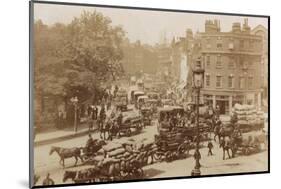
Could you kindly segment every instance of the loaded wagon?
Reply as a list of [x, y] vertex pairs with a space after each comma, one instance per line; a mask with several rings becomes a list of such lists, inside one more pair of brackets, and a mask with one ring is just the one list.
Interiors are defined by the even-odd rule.
[[157, 150], [154, 153], [154, 159], [157, 160], [169, 162], [177, 159], [186, 158], [189, 153], [190, 147], [191, 149], [191, 145], [190, 141], [186, 140], [182, 134], [181, 133], [173, 132], [169, 132], [165, 134], [156, 135], [155, 138], [155, 142], [157, 146]]
[[257, 153], [261, 151], [261, 144], [259, 140], [257, 140], [257, 138], [250, 135], [246, 138], [241, 136], [233, 138], [233, 157], [235, 154], [250, 155], [254, 153]]
[[123, 118], [121, 124], [120, 126], [119, 124], [119, 134], [122, 134], [130, 137], [133, 132], [138, 133], [142, 130], [143, 126], [143, 123], [141, 115], [139, 112], [140, 111], [131, 111], [127, 112], [124, 112], [123, 114]]
[[142, 108], [140, 110], [142, 118], [142, 121], [144, 126], [151, 125], [152, 121], [152, 115], [153, 111], [152, 113], [152, 108], [146, 107]]
[[252, 105], [245, 105], [235, 104], [235, 106], [233, 107], [231, 119], [232, 121], [237, 123], [239, 127], [239, 129], [243, 132], [247, 132], [255, 130], [262, 130], [264, 127], [264, 113], [260, 111], [256, 111], [256, 108]]

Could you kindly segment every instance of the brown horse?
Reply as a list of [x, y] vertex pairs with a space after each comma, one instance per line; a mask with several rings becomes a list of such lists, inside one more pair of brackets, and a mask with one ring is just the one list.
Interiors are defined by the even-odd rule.
[[65, 171], [65, 172], [63, 176], [63, 182], [65, 182], [69, 179], [76, 183], [81, 183], [94, 182], [100, 179], [98, 177], [100, 172], [100, 168], [96, 167], [92, 167], [94, 168], [90, 168], [77, 171]]
[[[219, 147], [223, 149], [223, 160], [225, 160], [225, 152], [227, 152], [229, 159], [234, 157], [233, 146], [234, 146], [233, 141], [233, 140], [229, 138], [227, 139], [223, 138], [221, 139], [220, 140], [220, 145]], [[232, 154], [231, 153], [231, 157], [229, 152], [230, 150]]]
[[75, 160], [75, 165], [73, 166], [76, 166], [78, 161], [78, 157], [83, 163], [83, 160], [81, 156], [81, 148], [76, 148], [78, 147], [72, 148], [64, 148], [52, 146], [50, 150], [49, 155], [52, 155], [54, 151], [55, 152], [59, 155], [60, 159], [60, 162], [58, 163], [62, 164], [63, 168], [65, 167], [65, 161], [63, 160], [74, 157], [76, 161]]
[[229, 137], [229, 139], [232, 135], [235, 129], [234, 125], [230, 124], [226, 125], [216, 125], [214, 129], [214, 141], [216, 141], [216, 137], [217, 135], [219, 139], [219, 143], [220, 143], [220, 139], [222, 138]]
[[39, 181], [40, 177], [39, 175], [34, 174], [34, 184], [35, 186], [38, 181]]

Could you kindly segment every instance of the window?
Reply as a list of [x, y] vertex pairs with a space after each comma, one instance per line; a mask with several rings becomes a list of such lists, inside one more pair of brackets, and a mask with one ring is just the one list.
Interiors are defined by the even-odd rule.
[[216, 76], [216, 87], [218, 88], [222, 87], [222, 76]]
[[229, 42], [228, 46], [229, 50], [234, 50], [234, 42], [233, 38], [229, 38]]
[[233, 88], [234, 86], [234, 77], [233, 76], [229, 76], [228, 79], [228, 86], [229, 88]]
[[217, 68], [221, 68], [222, 67], [221, 56], [222, 55], [218, 55], [217, 57], [216, 66]]
[[249, 43], [249, 50], [253, 50], [254, 46], [254, 41], [251, 40]]
[[250, 90], [253, 86], [253, 77], [251, 76], [249, 77], [248, 78], [248, 87]]
[[222, 49], [222, 43], [218, 42], [217, 45], [217, 49]]
[[209, 87], [210, 85], [210, 75], [207, 74], [206, 77], [206, 86]]
[[252, 67], [253, 66], [253, 62], [251, 61], [249, 61], [248, 64], [249, 67]]
[[239, 64], [240, 68], [243, 68], [244, 66], [244, 59], [242, 58], [239, 59]]
[[207, 38], [206, 43], [206, 48], [210, 49], [211, 47], [211, 43], [209, 38]]
[[244, 47], [244, 40], [240, 40], [239, 45], [239, 46], [242, 50]]
[[228, 66], [231, 70], [232, 69], [235, 67], [235, 62], [233, 57], [230, 57], [229, 60]]
[[244, 88], [245, 84], [245, 79], [242, 75], [240, 78], [239, 76], [239, 88], [242, 89]]
[[206, 57], [206, 66], [209, 67], [211, 66], [210, 57], [208, 54]]

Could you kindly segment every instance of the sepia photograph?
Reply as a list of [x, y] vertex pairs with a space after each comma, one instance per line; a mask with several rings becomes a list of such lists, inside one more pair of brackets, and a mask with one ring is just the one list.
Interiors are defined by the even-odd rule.
[[261, 173], [269, 173], [269, 51], [269, 16], [170, 10], [160, 9], [120, 7], [114, 6], [40, 2], [33, 1], [30, 5], [30, 72], [31, 102], [30, 111], [32, 115], [30, 122], [30, 177], [31, 187], [45, 187], [155, 180]]

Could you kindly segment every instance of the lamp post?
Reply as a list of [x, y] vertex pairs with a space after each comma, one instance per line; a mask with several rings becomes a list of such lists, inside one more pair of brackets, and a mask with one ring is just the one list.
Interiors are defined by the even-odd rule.
[[196, 148], [194, 155], [195, 161], [195, 166], [191, 173], [193, 177], [194, 176], [200, 176], [201, 174], [200, 167], [200, 163], [201, 155], [199, 151], [200, 134], [199, 125], [199, 114], [200, 96], [200, 91], [202, 87], [203, 89], [204, 83], [204, 70], [201, 66], [201, 60], [199, 57], [196, 61], [195, 69], [193, 71], [193, 88], [197, 93], [197, 99], [196, 103], [197, 111], [197, 117], [196, 121], [197, 127]]
[[74, 107], [74, 131], [76, 134], [77, 130], [77, 115], [78, 103], [78, 99], [76, 95], [74, 98], [73, 96], [70, 100], [72, 103]]

